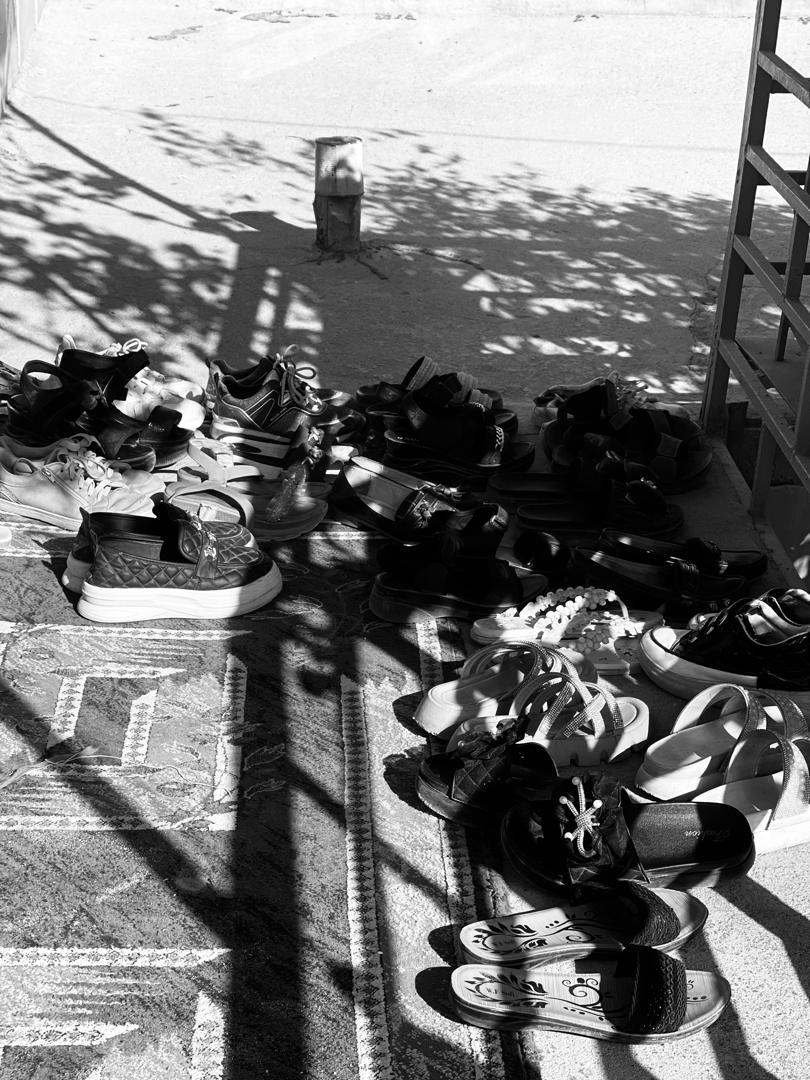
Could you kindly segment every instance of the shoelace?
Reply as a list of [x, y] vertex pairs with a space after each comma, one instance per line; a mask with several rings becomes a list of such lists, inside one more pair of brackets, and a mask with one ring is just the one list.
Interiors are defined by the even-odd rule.
[[[588, 806], [582, 778], [576, 775], [572, 780], [573, 785], [577, 788], [578, 805], [576, 807], [569, 797], [565, 795], [559, 797], [559, 802], [573, 817], [573, 830], [566, 830], [563, 834], [564, 839], [575, 843], [577, 850], [582, 857], [588, 857], [593, 854], [595, 843], [599, 836], [597, 812], [602, 806], [602, 800], [596, 799]], [[589, 838], [595, 841], [586, 847], [586, 842]]]
[[106, 460], [89, 449], [75, 453], [59, 449], [41, 471], [51, 479], [61, 478], [89, 495], [106, 495], [117, 489], [125, 486], [125, 482], [120, 472], [112, 468]]
[[299, 369], [292, 358], [298, 351], [297, 346], [293, 345], [284, 349], [281, 353], [277, 353], [274, 361], [273, 368], [277, 373], [280, 381], [281, 399], [287, 394], [297, 406], [311, 410], [321, 408], [323, 404], [315, 389], [302, 378], [303, 367]]
[[132, 352], [136, 352], [147, 349], [147, 343], [140, 339], [136, 338], [131, 338], [122, 344], [114, 342], [100, 353], [100, 355], [109, 356], [120, 356]]

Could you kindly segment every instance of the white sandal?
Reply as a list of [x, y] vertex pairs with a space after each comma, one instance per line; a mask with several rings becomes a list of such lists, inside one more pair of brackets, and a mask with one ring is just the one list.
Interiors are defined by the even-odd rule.
[[[458, 678], [433, 686], [423, 697], [414, 714], [414, 721], [424, 732], [448, 739], [458, 725], [471, 718], [501, 713], [507, 709], [515, 693], [524, 681], [546, 672], [573, 670], [582, 659], [569, 652], [543, 646], [535, 642], [508, 642], [488, 646], [476, 652], [464, 663]], [[592, 670], [589, 664], [584, 673]]]
[[[474, 641], [486, 644], [499, 641], [537, 641], [546, 645], [564, 645], [588, 656], [600, 675], [634, 674], [641, 669], [638, 654], [640, 638], [645, 631], [664, 622], [660, 612], [629, 610], [613, 590], [579, 586], [556, 590], [538, 598], [519, 609], [511, 608], [501, 613], [476, 620], [471, 628], [471, 636]], [[618, 611], [608, 609], [617, 606]]]
[[642, 700], [631, 697], [615, 698], [607, 689], [579, 678], [575, 671], [559, 671], [526, 680], [515, 693], [508, 713], [468, 719], [459, 725], [448, 743], [447, 752], [452, 753], [470, 741], [496, 734], [507, 724], [518, 725], [519, 741], [534, 742], [546, 748], [557, 767], [573, 765], [588, 767], [619, 760], [646, 742], [649, 735], [649, 708]]

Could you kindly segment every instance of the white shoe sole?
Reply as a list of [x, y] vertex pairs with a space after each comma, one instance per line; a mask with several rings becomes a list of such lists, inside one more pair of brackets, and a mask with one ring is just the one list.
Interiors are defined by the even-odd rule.
[[49, 511], [43, 508], [25, 505], [0, 498], [0, 506], [3, 506], [8, 514], [15, 517], [20, 517], [42, 523], [51, 525], [75, 532], [81, 524], [81, 518], [79, 514], [74, 517]]
[[232, 618], [257, 610], [267, 604], [278, 595], [282, 587], [282, 578], [278, 568], [274, 563], [272, 570], [261, 578], [245, 586], [212, 591], [195, 589], [99, 587], [84, 581], [77, 610], [79, 614], [90, 621], [105, 623], [131, 622], [170, 618], [200, 620]]
[[[728, 683], [748, 688], [769, 689], [761, 685], [757, 676], [711, 668], [687, 661], [674, 655], [648, 632], [642, 636], [639, 649], [639, 657], [642, 670], [656, 684], [673, 695], [688, 700], [707, 688], [722, 683]], [[803, 710], [810, 709], [810, 691], [788, 691], [781, 687], [781, 692], [786, 694]], [[673, 645], [685, 631], [664, 627], [654, 631], [670, 640]]]

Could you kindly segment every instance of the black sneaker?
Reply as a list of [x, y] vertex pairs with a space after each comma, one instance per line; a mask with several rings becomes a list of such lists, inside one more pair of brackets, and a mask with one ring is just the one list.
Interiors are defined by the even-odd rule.
[[640, 646], [640, 660], [644, 672], [661, 687], [676, 696], [688, 699], [709, 686], [725, 683], [783, 692], [802, 708], [810, 707], [810, 627], [786, 626], [783, 620], [770, 618], [767, 604], [761, 605], [755, 600], [741, 598], [699, 624], [696, 628], [684, 630], [666, 626], [656, 627], [643, 635]]
[[297, 384], [303, 394], [309, 393], [328, 405], [338, 408], [354, 405], [354, 400], [350, 394], [344, 391], [312, 385], [308, 380], [318, 377], [316, 369], [308, 363], [297, 363], [291, 359], [298, 352], [297, 345], [288, 347], [278, 354], [265, 356], [257, 363], [246, 366], [236, 367], [223, 360], [210, 360], [209, 371], [205, 392], [205, 400], [208, 408], [213, 409], [216, 399], [216, 387], [221, 378], [228, 377], [246, 390], [258, 390], [267, 380], [273, 370], [277, 365], [291, 362]]
[[261, 433], [271, 436], [290, 436], [304, 423], [319, 426], [330, 423], [335, 415], [335, 410], [325, 402], [305, 383], [297, 375], [293, 361], [278, 357], [261, 383], [239, 381], [232, 376], [223, 375], [215, 380], [212, 410], [211, 435], [215, 438], [236, 435], [255, 435]]

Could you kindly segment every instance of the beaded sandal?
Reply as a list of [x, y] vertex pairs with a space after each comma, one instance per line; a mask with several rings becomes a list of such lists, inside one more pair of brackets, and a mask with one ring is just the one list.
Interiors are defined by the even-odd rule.
[[640, 638], [646, 630], [662, 623], [664, 618], [657, 612], [628, 609], [614, 591], [600, 588], [578, 586], [554, 590], [532, 601], [520, 609], [514, 608], [474, 621], [471, 631], [472, 640], [481, 644], [510, 641], [538, 641], [545, 645], [564, 645], [588, 657], [600, 675], [630, 674], [641, 670], [638, 652]]

